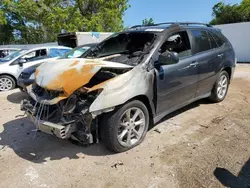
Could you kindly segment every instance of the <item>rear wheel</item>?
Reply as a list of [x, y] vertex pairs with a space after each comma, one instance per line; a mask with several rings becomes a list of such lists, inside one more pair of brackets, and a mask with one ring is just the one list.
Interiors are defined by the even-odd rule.
[[146, 107], [142, 102], [136, 100], [130, 102], [126, 104], [116, 111], [106, 114], [102, 120], [101, 131], [102, 140], [108, 149], [114, 152], [123, 152], [128, 150], [134, 147], [142, 142], [146, 135], [148, 129], [149, 121], [149, 115], [148, 111]]
[[14, 79], [11, 77], [6, 75], [2, 75], [1, 77], [0, 75], [0, 91], [7, 91], [15, 88], [16, 87], [16, 83]]
[[229, 77], [227, 72], [226, 71], [222, 71], [219, 76], [211, 93], [211, 96], [208, 98], [213, 102], [220, 102], [224, 100], [227, 94], [229, 86]]

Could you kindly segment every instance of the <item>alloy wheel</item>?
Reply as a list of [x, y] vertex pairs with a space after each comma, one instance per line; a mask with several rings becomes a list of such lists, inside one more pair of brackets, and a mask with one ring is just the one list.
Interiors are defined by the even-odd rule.
[[223, 74], [220, 78], [219, 82], [218, 83], [217, 92], [218, 98], [222, 99], [223, 98], [224, 98], [227, 92], [228, 84], [228, 80], [226, 76], [224, 75]]
[[122, 146], [126, 147], [130, 147], [138, 143], [140, 140], [143, 134], [146, 124], [146, 120], [144, 112], [139, 108], [135, 107], [134, 107], [126, 110], [121, 117], [120, 121], [120, 125], [118, 127], [118, 136], [117, 134], [118, 141]]
[[12, 80], [8, 78], [4, 77], [3, 77], [1, 78], [0, 79], [0, 91], [6, 91], [10, 90], [13, 86]]

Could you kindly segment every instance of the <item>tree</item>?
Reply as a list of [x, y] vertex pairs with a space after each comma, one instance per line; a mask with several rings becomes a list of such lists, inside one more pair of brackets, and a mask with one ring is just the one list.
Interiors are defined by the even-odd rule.
[[147, 19], [145, 19], [142, 21], [142, 25], [153, 25], [154, 24], [154, 20], [151, 18]]
[[220, 2], [215, 5], [214, 4], [212, 16], [214, 17], [210, 23], [210, 24], [214, 25], [219, 24], [223, 24], [234, 23], [250, 21], [250, 0], [244, 0], [239, 4], [233, 4], [233, 5], [222, 3], [224, 2]]
[[[123, 22], [122, 18], [126, 9], [129, 7], [128, 0], [111, 0], [107, 1], [103, 0], [24, 0], [17, 0], [13, 1], [7, 0], [0, 0], [0, 41], [5, 41], [23, 43], [38, 43], [55, 41], [57, 36], [62, 30], [67, 32], [82, 31], [115, 32], [123, 29]], [[10, 33], [10, 38], [5, 36]], [[6, 28], [9, 32], [6, 34]]]

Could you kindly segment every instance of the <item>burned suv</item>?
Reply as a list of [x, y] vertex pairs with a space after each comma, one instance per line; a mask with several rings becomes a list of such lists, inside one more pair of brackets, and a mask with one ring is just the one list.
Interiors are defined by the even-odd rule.
[[164, 23], [148, 26], [135, 26], [126, 31], [114, 34], [89, 51], [84, 57], [73, 59], [61, 59], [43, 64], [36, 69], [34, 85], [27, 87], [31, 99], [22, 101], [21, 107], [36, 125], [37, 129], [64, 139], [72, 139], [84, 144], [89, 144], [100, 140], [111, 150], [115, 152], [122, 152], [132, 148], [142, 142], [148, 130], [149, 125], [156, 123], [169, 113], [202, 98], [208, 98], [214, 102], [220, 102], [226, 97], [230, 81], [233, 75], [236, 64], [234, 51], [229, 41], [224, 37], [220, 31], [206, 24], [190, 23]]

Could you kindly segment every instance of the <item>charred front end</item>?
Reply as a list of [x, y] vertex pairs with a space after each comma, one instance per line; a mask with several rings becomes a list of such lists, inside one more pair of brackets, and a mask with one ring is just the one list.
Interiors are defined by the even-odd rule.
[[[59, 76], [61, 80], [52, 81], [57, 78], [52, 79], [48, 83], [54, 82], [64, 84], [57, 88], [54, 83], [53, 87], [48, 87], [49, 84], [44, 85], [43, 83], [36, 80], [36, 82], [29, 90], [30, 99], [23, 100], [21, 104], [21, 110], [25, 111], [35, 125], [37, 129], [43, 132], [54, 135], [62, 139], [68, 139], [70, 138], [78, 141], [82, 143], [93, 143], [93, 132], [98, 134], [98, 129], [97, 116], [89, 111], [91, 105], [102, 91], [103, 90], [101, 86], [107, 81], [130, 70], [130, 67], [125, 68], [109, 67], [93, 67], [93, 69], [84, 68], [85, 64], [80, 69], [70, 67], [70, 69], [76, 70], [73, 75], [68, 75], [63, 81], [61, 76], [66, 71], [61, 71]], [[81, 74], [79, 75], [75, 79], [76, 74]], [[81, 78], [83, 80], [75, 80]], [[64, 81], [68, 79], [68, 82]], [[77, 65], [76, 61], [74, 64]], [[75, 89], [71, 88], [75, 87]]]

